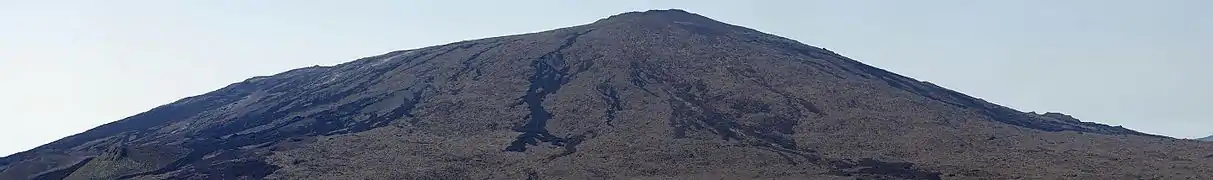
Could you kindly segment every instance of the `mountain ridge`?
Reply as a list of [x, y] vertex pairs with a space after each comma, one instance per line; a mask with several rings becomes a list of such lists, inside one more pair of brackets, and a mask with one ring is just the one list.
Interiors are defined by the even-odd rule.
[[[679, 9], [623, 13], [583, 25], [540, 32], [472, 40], [382, 54], [332, 66], [314, 66], [248, 79], [205, 94], [187, 98], [29, 150], [0, 159], [0, 179], [26, 177], [37, 179], [82, 178], [148, 179], [265, 178], [407, 178], [512, 179], [538, 177], [599, 178], [655, 177], [684, 178], [718, 175], [742, 177], [823, 178], [856, 177], [907, 179], [1042, 177], [1114, 178], [1153, 175], [1175, 178], [1200, 176], [1210, 165], [1191, 162], [1173, 175], [1136, 169], [1171, 162], [1145, 159], [1125, 163], [1141, 166], [1117, 167], [1074, 164], [1116, 162], [1118, 156], [1192, 160], [1207, 154], [1193, 151], [1152, 154], [1173, 147], [1210, 148], [1119, 127], [1081, 121], [1060, 113], [1026, 113], [867, 65], [830, 51], [751, 29], [720, 22]], [[1087, 169], [1092, 172], [1073, 172], [1022, 165], [1044, 162], [1056, 167]], [[1140, 150], [1115, 149], [1124, 144], [1145, 144]]]

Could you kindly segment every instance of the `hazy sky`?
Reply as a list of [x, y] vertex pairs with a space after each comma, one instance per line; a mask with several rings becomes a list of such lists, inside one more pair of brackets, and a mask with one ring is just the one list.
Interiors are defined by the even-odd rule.
[[582, 24], [625, 11], [677, 8], [825, 48], [887, 70], [934, 83], [1022, 111], [1061, 111], [1083, 120], [1123, 126], [1145, 132], [1187, 138], [1213, 134], [1213, 118], [1206, 114], [1213, 110], [1213, 10], [1213, 0], [1121, 0], [913, 1], [797, 0], [775, 1], [638, 0], [588, 1], [556, 0], [530, 1], [323, 1], [319, 0], [67, 1], [0, 0], [0, 156], [18, 152], [183, 98], [208, 92], [253, 76], [269, 75], [295, 68], [316, 65], [331, 65], [394, 50], [411, 49], [457, 41], [537, 31]]

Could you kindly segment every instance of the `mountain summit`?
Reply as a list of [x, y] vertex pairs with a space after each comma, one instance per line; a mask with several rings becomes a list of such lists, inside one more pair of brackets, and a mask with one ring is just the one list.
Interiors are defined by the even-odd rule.
[[201, 95], [182, 99], [0, 160], [0, 179], [575, 179], [698, 179], [705, 178], [848, 179], [1213, 179], [1213, 145], [1156, 136], [1123, 128], [1081, 121], [1060, 113], [1025, 113], [864, 64], [827, 50], [751, 29], [727, 24], [678, 9], [623, 13], [588, 24], [542, 32], [472, 40], [372, 56], [329, 67], [304, 67], [270, 76], [256, 77]]

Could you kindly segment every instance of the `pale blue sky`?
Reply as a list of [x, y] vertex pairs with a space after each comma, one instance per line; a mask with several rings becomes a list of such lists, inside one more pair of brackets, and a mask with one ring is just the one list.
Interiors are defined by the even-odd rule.
[[1145, 132], [1187, 138], [1213, 134], [1213, 119], [1205, 114], [1213, 110], [1213, 23], [1213, 0], [1139, 0], [900, 1], [812, 1], [790, 0], [779, 1], [631, 0], [599, 1], [396, 1], [242, 0], [44, 1], [0, 0], [0, 107], [0, 156], [21, 151], [188, 96], [201, 94], [253, 76], [268, 75], [295, 68], [316, 65], [331, 65], [394, 50], [409, 49], [457, 41], [537, 31], [582, 24], [625, 11], [680, 8], [732, 24], [745, 26], [828, 49], [887, 70], [934, 83], [1024, 111], [1062, 111], [1084, 120], [1124, 126]]

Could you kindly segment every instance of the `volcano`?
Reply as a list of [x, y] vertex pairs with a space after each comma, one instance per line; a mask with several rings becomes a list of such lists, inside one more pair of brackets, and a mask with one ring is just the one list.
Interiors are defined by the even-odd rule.
[[332, 66], [305, 67], [270, 76], [254, 77], [205, 94], [190, 97], [23, 152], [0, 159], [0, 179], [707, 179], [1213, 179], [1213, 144], [1147, 134], [1121, 127], [1081, 121], [1065, 114], [1023, 112], [877, 68], [818, 47], [679, 10], [654, 10], [619, 14], [587, 24], [541, 32], [473, 40], [383, 54]]

